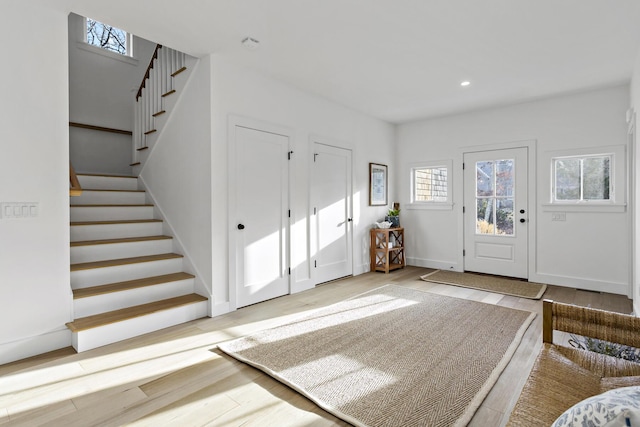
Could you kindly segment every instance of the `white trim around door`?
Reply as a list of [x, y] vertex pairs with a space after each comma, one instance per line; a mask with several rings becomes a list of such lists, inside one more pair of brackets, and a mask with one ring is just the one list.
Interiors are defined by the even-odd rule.
[[291, 289], [290, 275], [290, 153], [294, 133], [287, 128], [243, 117], [230, 116], [228, 124], [228, 172], [229, 184], [228, 203], [229, 305], [231, 310], [289, 293]]
[[[465, 188], [464, 175], [462, 164], [466, 155], [479, 152], [525, 148], [527, 153], [527, 187], [526, 214], [527, 228], [527, 245], [526, 249], [527, 267], [526, 279], [536, 280], [536, 231], [537, 201], [536, 160], [536, 140], [528, 140], [486, 145], [462, 147], [459, 153], [459, 164], [457, 186], [454, 181], [454, 191], [456, 191], [455, 203], [459, 208], [459, 227], [462, 231], [459, 235], [458, 242], [460, 250], [457, 261], [464, 271], [465, 267], [465, 257], [463, 253], [465, 246], [465, 235], [466, 231], [465, 216], [473, 215], [474, 207], [467, 207], [467, 213], [463, 214], [463, 210], [466, 192], [476, 190]], [[518, 215], [515, 222], [521, 219]], [[467, 168], [474, 168], [469, 164]], [[516, 222], [514, 226], [520, 223]], [[501, 274], [497, 272], [493, 274]]]

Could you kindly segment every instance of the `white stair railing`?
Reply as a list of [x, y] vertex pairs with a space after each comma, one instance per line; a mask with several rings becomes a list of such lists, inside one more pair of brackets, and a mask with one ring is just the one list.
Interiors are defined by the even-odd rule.
[[134, 108], [134, 128], [133, 137], [136, 161], [138, 150], [147, 147], [147, 139], [152, 132], [157, 130], [155, 126], [155, 115], [164, 111], [165, 98], [174, 90], [173, 83], [173, 77], [184, 70], [186, 54], [158, 44], [155, 50], [136, 96]]

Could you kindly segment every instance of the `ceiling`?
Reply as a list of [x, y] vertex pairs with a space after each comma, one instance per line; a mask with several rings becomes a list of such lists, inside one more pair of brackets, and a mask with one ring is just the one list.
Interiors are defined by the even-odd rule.
[[[109, 0], [58, 0], [70, 11], [109, 23], [150, 40], [199, 56], [216, 53], [307, 91], [389, 122], [398, 123], [524, 101], [559, 94], [628, 83], [640, 43], [640, 0], [246, 0]], [[249, 51], [240, 44], [247, 35], [260, 41], [258, 50]], [[466, 87], [459, 86], [465, 79], [472, 83]]]

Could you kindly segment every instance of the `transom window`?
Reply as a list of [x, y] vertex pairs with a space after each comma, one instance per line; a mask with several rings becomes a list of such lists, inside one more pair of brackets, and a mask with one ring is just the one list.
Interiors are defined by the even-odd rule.
[[126, 56], [131, 56], [130, 41], [130, 35], [123, 30], [86, 17], [86, 42], [91, 45]]
[[603, 154], [605, 155], [577, 156], [552, 158], [553, 176], [553, 202], [571, 203], [595, 201], [604, 202], [612, 200], [612, 187], [611, 176], [612, 154]]

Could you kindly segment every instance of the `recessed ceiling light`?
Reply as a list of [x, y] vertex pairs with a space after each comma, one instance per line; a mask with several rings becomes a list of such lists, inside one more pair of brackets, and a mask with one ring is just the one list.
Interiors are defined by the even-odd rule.
[[469, 81], [462, 81], [460, 84], [460, 86], [465, 87], [469, 86], [472, 83]]

